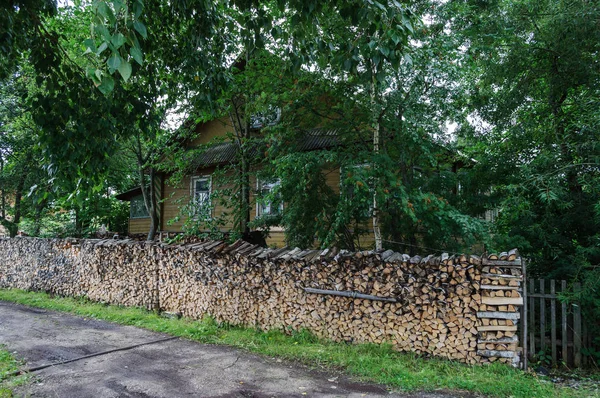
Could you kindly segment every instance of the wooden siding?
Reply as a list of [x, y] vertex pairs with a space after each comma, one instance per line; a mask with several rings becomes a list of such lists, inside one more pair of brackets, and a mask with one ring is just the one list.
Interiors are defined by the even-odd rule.
[[216, 120], [212, 120], [198, 126], [197, 129], [198, 136], [191, 142], [191, 146], [196, 146], [206, 144], [211, 142], [214, 138], [219, 137], [223, 137], [227, 135], [227, 133], [233, 133], [234, 131], [233, 127], [230, 122], [228, 118], [221, 118]]
[[151, 221], [149, 217], [139, 218], [129, 219], [129, 226], [128, 228], [129, 234], [147, 234], [150, 229], [150, 225]]
[[[191, 178], [198, 176], [211, 176], [216, 168], [212, 167], [200, 170], [193, 176], [186, 176], [182, 181], [175, 185], [170, 184], [166, 181], [164, 187], [164, 194], [162, 208], [162, 214], [163, 218], [161, 231], [172, 232], [182, 232], [186, 217], [181, 211], [189, 204], [191, 196]], [[340, 193], [340, 169], [335, 167], [327, 167], [324, 172], [327, 184], [336, 192]], [[150, 218], [129, 219], [129, 234], [135, 234], [147, 233], [150, 225]], [[284, 230], [274, 228], [266, 239], [267, 245], [274, 247], [282, 247], [286, 246]], [[374, 237], [372, 231], [372, 221], [368, 220], [369, 232], [361, 237], [356, 243], [359, 249], [371, 249], [374, 245]], [[250, 220], [253, 221], [257, 215], [256, 197], [257, 198], [255, 177], [251, 177], [251, 187]], [[213, 217], [221, 217], [226, 213], [230, 213], [232, 204], [225, 204], [212, 202], [216, 204], [213, 210]], [[233, 221], [231, 217], [221, 229], [224, 233], [233, 227]], [[216, 189], [215, 182], [211, 180], [211, 191]], [[179, 221], [173, 221], [178, 217]], [[222, 185], [221, 189], [227, 187]]]

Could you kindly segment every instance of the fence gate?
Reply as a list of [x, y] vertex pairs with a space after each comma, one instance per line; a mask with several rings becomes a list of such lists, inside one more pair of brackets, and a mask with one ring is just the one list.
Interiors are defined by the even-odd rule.
[[[576, 367], [583, 367], [591, 365], [588, 355], [583, 355], [585, 348], [590, 349], [592, 345], [592, 337], [582, 319], [580, 306], [576, 303], [568, 304], [558, 300], [560, 293], [567, 291], [567, 282], [563, 280], [529, 279], [523, 282], [524, 307], [522, 307], [521, 340], [524, 353], [523, 359], [525, 370], [529, 361], [534, 360], [544, 365]], [[582, 287], [577, 283], [572, 286], [575, 293]]]

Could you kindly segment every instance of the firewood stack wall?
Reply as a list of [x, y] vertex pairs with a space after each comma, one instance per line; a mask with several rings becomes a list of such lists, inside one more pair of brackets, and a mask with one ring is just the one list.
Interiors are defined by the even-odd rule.
[[0, 287], [44, 291], [64, 296], [84, 297], [101, 302], [159, 310], [197, 319], [209, 314], [218, 321], [267, 329], [299, 330], [305, 327], [321, 338], [358, 343], [391, 343], [396, 349], [458, 360], [467, 363], [503, 362], [518, 366], [520, 354], [517, 326], [523, 281], [521, 261], [516, 251], [480, 257], [471, 255], [413, 257], [391, 251], [354, 253], [334, 250], [266, 249], [240, 241], [230, 244], [212, 240], [183, 246], [133, 241], [17, 238], [0, 240]]

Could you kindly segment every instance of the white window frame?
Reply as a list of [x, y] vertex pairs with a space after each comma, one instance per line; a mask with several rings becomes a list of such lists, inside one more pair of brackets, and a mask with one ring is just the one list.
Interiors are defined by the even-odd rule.
[[210, 209], [210, 212], [205, 219], [211, 219], [213, 210], [211, 201], [212, 191], [212, 175], [203, 175], [201, 176], [195, 176], [191, 178], [190, 185], [190, 198], [192, 203], [194, 207], [194, 217], [199, 219], [199, 215], [197, 213], [198, 205], [196, 197], [196, 192], [197, 194], [196, 187], [197, 187], [196, 183], [203, 180], [208, 182], [208, 197], [207, 202]]
[[[279, 205], [279, 213], [273, 213], [271, 208], [272, 206], [272, 202], [262, 203], [261, 204], [257, 198], [256, 203], [256, 217], [260, 217], [264, 215], [272, 215], [279, 214], [283, 211], [284, 205], [282, 201]], [[256, 186], [258, 195], [259, 198], [266, 189], [270, 193], [273, 189], [281, 184], [281, 180], [277, 179], [271, 183], [267, 183], [261, 182], [258, 178]], [[268, 205], [269, 211], [268, 213], [264, 212], [262, 208], [264, 204]]]

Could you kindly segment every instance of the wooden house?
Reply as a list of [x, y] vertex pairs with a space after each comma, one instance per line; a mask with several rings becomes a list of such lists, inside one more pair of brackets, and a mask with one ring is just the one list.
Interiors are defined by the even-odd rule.
[[[217, 170], [225, 169], [236, 161], [237, 145], [228, 138], [236, 132], [229, 118], [221, 118], [198, 124], [193, 139], [185, 144], [190, 148], [204, 147], [189, 163], [189, 167], [181, 181], [174, 183], [170, 182], [169, 175], [159, 174], [159, 234], [174, 234], [181, 233], [190, 217], [201, 217], [222, 218], [226, 220], [219, 228], [220, 232], [229, 232], [234, 226], [233, 219], [230, 215], [232, 207], [236, 205], [233, 200], [226, 204], [221, 200], [214, 200], [213, 193], [218, 189], [214, 175]], [[130, 214], [128, 232], [131, 235], [147, 234], [150, 228], [150, 219], [146, 210], [140, 187], [118, 195], [117, 199], [130, 202]], [[286, 203], [278, 204], [257, 200], [258, 196], [274, 188], [278, 181], [262, 182], [253, 175], [250, 178], [250, 222], [259, 216], [282, 210]], [[326, 150], [338, 145], [337, 132], [331, 129], [315, 128], [304, 132], [297, 149], [301, 151], [309, 151]], [[265, 237], [267, 245], [275, 247], [285, 247], [285, 231], [280, 227], [270, 227], [269, 235]], [[327, 184], [335, 193], [340, 191], [340, 168], [333, 166], [323, 170]], [[208, 213], [200, 216], [186, 209], [190, 203], [201, 207], [206, 206]], [[226, 177], [222, 176], [218, 179], [222, 185]], [[259, 125], [255, 133], [259, 135]], [[256, 156], [261, 156], [259, 149]]]

